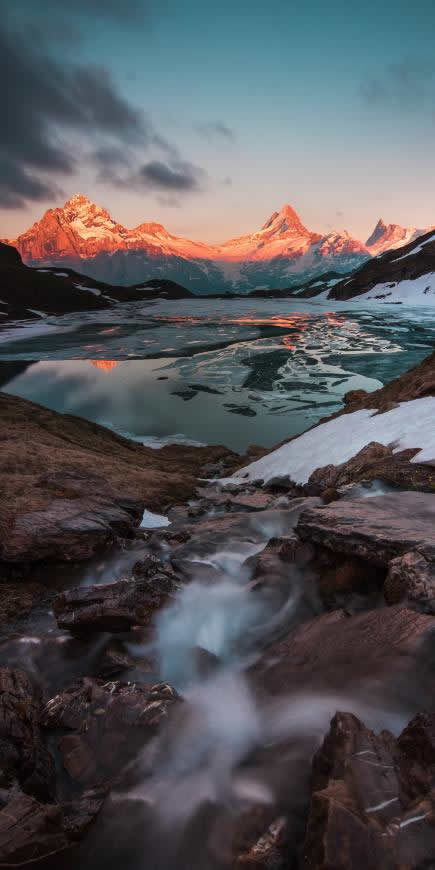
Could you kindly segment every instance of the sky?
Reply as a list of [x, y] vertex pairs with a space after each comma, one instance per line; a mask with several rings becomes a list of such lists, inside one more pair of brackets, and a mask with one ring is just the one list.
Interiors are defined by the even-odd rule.
[[161, 222], [174, 234], [216, 243], [257, 229], [287, 201], [310, 229], [321, 232], [344, 228], [364, 242], [378, 218], [421, 228], [435, 224], [435, 0], [367, 0], [350, 5], [348, 0], [221, 0], [216, 4], [197, 0], [22, 0], [16, 4], [0, 0], [0, 72], [6, 109], [0, 139], [0, 237], [14, 238], [50, 208], [59, 206], [77, 191], [106, 207], [115, 219], [129, 227], [151, 220]]

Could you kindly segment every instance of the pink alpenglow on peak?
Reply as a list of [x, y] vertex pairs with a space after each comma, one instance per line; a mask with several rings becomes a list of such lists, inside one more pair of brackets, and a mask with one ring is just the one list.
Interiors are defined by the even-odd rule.
[[414, 227], [403, 227], [397, 224], [387, 224], [380, 218], [373, 232], [366, 242], [366, 246], [372, 256], [377, 256], [388, 250], [396, 249], [402, 247], [428, 232], [435, 227], [431, 226], [421, 229]]
[[346, 274], [388, 247], [399, 247], [407, 242], [417, 230], [379, 223], [365, 245], [350, 236], [346, 230], [330, 232], [323, 235], [309, 229], [303, 224], [295, 210], [288, 204], [272, 214], [259, 230], [215, 245], [174, 235], [158, 222], [146, 221], [133, 228], [128, 228], [115, 221], [106, 209], [90, 201], [87, 196], [79, 193], [67, 200], [62, 208], [50, 209], [24, 233], [8, 243], [17, 247], [26, 265], [70, 267], [89, 276], [112, 284], [131, 285], [153, 279], [170, 279], [197, 293], [230, 291], [245, 292], [259, 288], [284, 289], [329, 271]]

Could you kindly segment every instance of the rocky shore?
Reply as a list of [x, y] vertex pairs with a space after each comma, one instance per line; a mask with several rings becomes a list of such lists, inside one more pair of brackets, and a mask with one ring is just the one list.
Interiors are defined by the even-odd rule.
[[[241, 459], [223, 447], [148, 449], [87, 421], [57, 413], [0, 392], [0, 605], [2, 612], [0, 687], [0, 866], [16, 867], [148, 870], [367, 870], [429, 870], [435, 863], [435, 429], [435, 353], [412, 371], [373, 394], [348, 394], [344, 410], [269, 454], [257, 449]], [[359, 419], [361, 438], [375, 426], [379, 437], [353, 448], [345, 439], [333, 455], [329, 450], [329, 431]], [[167, 516], [170, 524], [152, 528], [149, 511]], [[307, 438], [321, 446], [307, 450]]]

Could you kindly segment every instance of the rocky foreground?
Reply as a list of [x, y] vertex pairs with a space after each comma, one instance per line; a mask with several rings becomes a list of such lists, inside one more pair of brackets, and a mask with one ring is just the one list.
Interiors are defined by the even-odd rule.
[[[435, 863], [435, 471], [421, 444], [369, 443], [342, 462], [315, 467], [305, 481], [293, 479], [289, 461], [276, 476], [260, 481], [251, 469], [270, 457], [245, 456], [247, 466], [234, 473], [241, 459], [222, 448], [169, 447], [153, 452], [97, 426], [0, 393], [0, 477], [3, 496], [0, 512], [0, 602], [3, 612], [0, 679], [0, 866], [55, 868], [149, 868], [153, 870], [339, 870], [375, 868], [394, 870], [429, 870]], [[411, 372], [371, 396], [350, 394], [342, 417], [372, 408], [378, 423], [399, 405], [410, 407], [435, 395], [435, 354]], [[167, 514], [170, 525], [152, 530], [140, 525], [144, 509]], [[100, 572], [101, 560], [112, 566], [110, 576]], [[320, 439], [329, 422], [314, 427]]]

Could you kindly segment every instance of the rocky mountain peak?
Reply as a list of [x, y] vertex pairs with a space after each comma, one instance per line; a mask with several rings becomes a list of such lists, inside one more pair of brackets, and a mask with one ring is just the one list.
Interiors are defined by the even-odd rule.
[[85, 195], [78, 193], [65, 202], [62, 211], [68, 221], [79, 219], [88, 225], [93, 222], [96, 218], [102, 218], [111, 221], [111, 216], [103, 207], [94, 203]]
[[273, 213], [265, 223], [257, 235], [265, 236], [269, 238], [272, 236], [282, 236], [287, 234], [292, 235], [309, 235], [309, 231], [304, 226], [295, 210], [288, 204], [284, 204], [280, 210]]
[[66, 209], [69, 208], [76, 208], [85, 205], [91, 206], [92, 204], [91, 200], [85, 195], [80, 193], [77, 193], [72, 196], [65, 202], [63, 207]]

